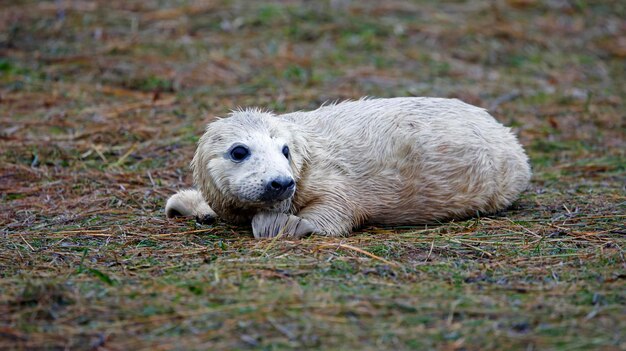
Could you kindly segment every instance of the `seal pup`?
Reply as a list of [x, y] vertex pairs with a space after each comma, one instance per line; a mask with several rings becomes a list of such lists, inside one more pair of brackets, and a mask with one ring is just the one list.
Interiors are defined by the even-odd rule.
[[258, 238], [280, 235], [299, 237], [313, 233], [332, 236], [345, 235], [364, 224], [411, 225], [434, 223], [492, 213], [505, 209], [527, 188], [531, 175], [527, 156], [513, 133], [493, 118], [486, 110], [455, 99], [420, 97], [365, 99], [324, 105], [313, 111], [278, 115], [258, 109], [245, 109], [234, 111], [228, 117], [209, 123], [199, 143], [191, 165], [196, 190], [184, 190], [172, 196], [166, 206], [167, 216], [195, 216], [206, 221], [218, 217], [232, 223], [251, 223], [254, 236]]

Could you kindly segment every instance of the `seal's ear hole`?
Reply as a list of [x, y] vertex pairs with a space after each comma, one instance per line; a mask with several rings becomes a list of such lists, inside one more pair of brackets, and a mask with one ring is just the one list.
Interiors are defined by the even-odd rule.
[[283, 155], [288, 159], [289, 159], [289, 149], [287, 145], [285, 145], [282, 150]]

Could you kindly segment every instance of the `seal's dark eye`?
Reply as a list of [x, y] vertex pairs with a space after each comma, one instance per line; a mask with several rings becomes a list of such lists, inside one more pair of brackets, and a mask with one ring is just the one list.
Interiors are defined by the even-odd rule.
[[283, 155], [288, 159], [289, 157], [289, 150], [288, 146], [285, 145], [282, 150]]
[[238, 162], [242, 161], [249, 156], [250, 152], [249, 152], [248, 148], [247, 148], [243, 146], [237, 146], [230, 151], [230, 156], [232, 160]]

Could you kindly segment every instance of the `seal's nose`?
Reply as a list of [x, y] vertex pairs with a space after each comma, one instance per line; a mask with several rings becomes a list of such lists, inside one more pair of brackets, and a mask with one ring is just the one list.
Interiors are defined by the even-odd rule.
[[291, 196], [295, 187], [295, 183], [293, 179], [294, 178], [282, 176], [270, 180], [267, 184], [265, 188], [264, 196], [263, 197], [267, 200], [284, 200]]

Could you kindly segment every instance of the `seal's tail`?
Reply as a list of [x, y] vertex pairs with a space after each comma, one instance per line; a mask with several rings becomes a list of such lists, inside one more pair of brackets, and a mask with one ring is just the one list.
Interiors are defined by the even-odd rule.
[[182, 190], [170, 197], [166, 204], [165, 210], [167, 218], [182, 217], [195, 217], [198, 222], [205, 224], [209, 224], [213, 222], [217, 216], [205, 201], [202, 195], [198, 190], [192, 189]]

